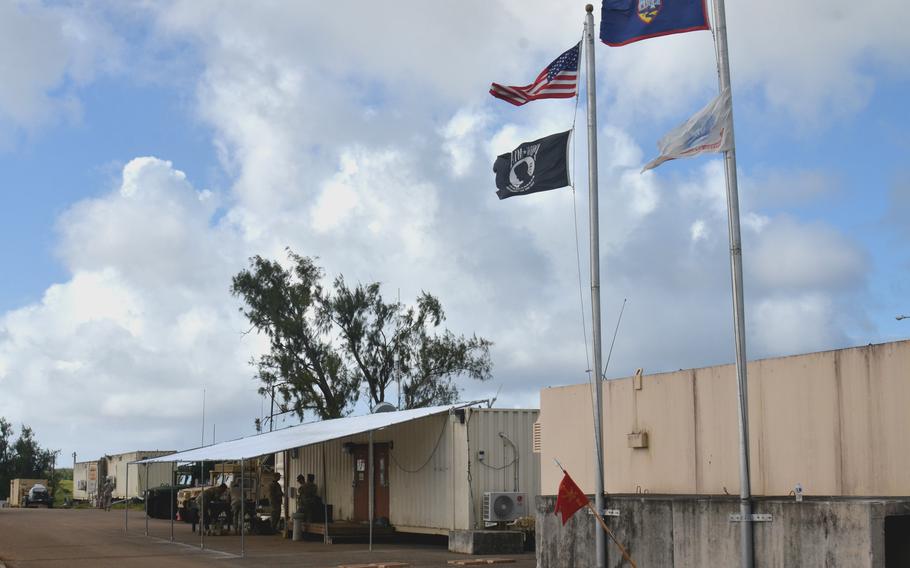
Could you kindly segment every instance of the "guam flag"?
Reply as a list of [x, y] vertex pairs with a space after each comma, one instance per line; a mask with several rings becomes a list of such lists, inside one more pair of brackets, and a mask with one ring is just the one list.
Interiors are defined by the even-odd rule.
[[705, 0], [603, 0], [600, 38], [605, 44], [616, 47], [642, 40], [660, 36], [709, 29]]

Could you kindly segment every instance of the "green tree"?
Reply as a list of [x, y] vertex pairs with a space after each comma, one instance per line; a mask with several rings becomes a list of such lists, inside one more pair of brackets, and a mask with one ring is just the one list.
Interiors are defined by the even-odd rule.
[[341, 275], [334, 282], [334, 296], [329, 305], [331, 318], [341, 332], [345, 357], [351, 361], [373, 405], [386, 401], [386, 391], [394, 383], [398, 383], [400, 396], [398, 404], [401, 408], [415, 408], [457, 402], [460, 392], [453, 380], [462, 374], [483, 382], [491, 377], [492, 364], [489, 353], [490, 341], [474, 335], [469, 338], [457, 336], [447, 329], [439, 329], [446, 317], [439, 299], [426, 292], [421, 292], [416, 307], [406, 306], [399, 301], [388, 303], [384, 302], [378, 282], [349, 288]]
[[330, 291], [322, 286], [323, 272], [312, 259], [287, 251], [292, 266], [287, 270], [278, 263], [257, 256], [250, 259], [250, 269], [241, 271], [233, 280], [231, 292], [246, 302], [241, 310], [255, 328], [270, 338], [270, 352], [252, 362], [262, 383], [260, 393], [269, 394], [274, 388], [281, 397], [281, 410], [291, 409], [301, 416], [309, 409], [324, 419], [344, 416], [358, 399], [362, 388], [369, 399], [371, 406], [387, 400], [387, 391], [394, 383], [400, 386], [400, 408], [414, 408], [455, 402], [460, 394], [455, 379], [462, 374], [481, 381], [491, 377], [490, 341], [476, 336], [458, 336], [440, 327], [446, 318], [439, 299], [423, 291], [414, 307], [383, 300], [379, 283], [349, 287], [342, 276], [336, 277]]
[[260, 393], [270, 395], [275, 391], [282, 398], [281, 411], [293, 410], [302, 418], [305, 411], [311, 411], [323, 419], [345, 416], [358, 398], [359, 388], [358, 379], [332, 344], [331, 321], [327, 316], [328, 296], [321, 284], [323, 272], [312, 260], [287, 251], [293, 267], [285, 269], [279, 263], [256, 256], [250, 259], [250, 267], [233, 276], [231, 293], [243, 299], [247, 306], [239, 308], [255, 329], [269, 337], [270, 351], [252, 362], [262, 383]]
[[13, 433], [13, 426], [4, 418], [0, 416], [0, 499], [5, 499], [9, 497], [9, 483], [11, 479], [15, 478], [13, 471], [13, 450], [10, 440]]
[[57, 480], [53, 472], [55, 459], [59, 451], [41, 448], [30, 426], [21, 425], [20, 434], [15, 441], [11, 441], [13, 429], [8, 421], [0, 416], [0, 498], [9, 498], [9, 480], [17, 478], [46, 478], [52, 481], [49, 488], [52, 493], [56, 490]]

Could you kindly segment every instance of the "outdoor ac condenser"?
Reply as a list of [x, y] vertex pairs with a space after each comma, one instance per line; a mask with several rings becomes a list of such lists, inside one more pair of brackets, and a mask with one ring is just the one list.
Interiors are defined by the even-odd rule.
[[527, 496], [525, 493], [513, 492], [485, 492], [483, 496], [483, 519], [487, 522], [496, 522], [511, 521], [521, 517], [528, 516]]

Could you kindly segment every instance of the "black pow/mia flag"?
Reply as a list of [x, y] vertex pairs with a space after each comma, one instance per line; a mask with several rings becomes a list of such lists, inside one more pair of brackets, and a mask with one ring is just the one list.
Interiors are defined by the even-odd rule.
[[571, 130], [524, 143], [510, 153], [499, 155], [493, 166], [496, 178], [497, 194], [500, 199], [555, 189], [570, 185], [568, 170], [568, 146]]

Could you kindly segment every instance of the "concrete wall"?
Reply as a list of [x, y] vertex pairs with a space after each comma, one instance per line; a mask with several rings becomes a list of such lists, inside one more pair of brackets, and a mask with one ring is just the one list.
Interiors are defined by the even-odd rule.
[[[800, 482], [808, 496], [910, 496], [910, 452], [905, 451], [910, 425], [910, 340], [884, 344], [750, 362], [748, 367], [751, 480], [753, 495], [786, 495]], [[605, 486], [608, 493], [739, 494], [739, 450], [735, 367], [727, 365], [644, 376], [639, 390], [632, 377], [605, 382]], [[587, 383], [541, 391], [541, 464], [550, 464], [555, 456], [563, 463], [583, 490], [593, 493], [593, 427], [591, 393]], [[562, 474], [557, 468], [546, 465], [541, 470], [541, 494], [555, 495]], [[650, 442], [647, 448], [628, 448], [627, 434], [646, 431]]]
[[[761, 499], [756, 504], [756, 512], [773, 514], [773, 521], [754, 523], [755, 564], [756, 568], [773, 567], [886, 568], [884, 529], [885, 518], [891, 515], [910, 515], [910, 500], [839, 499], [811, 499], [798, 503], [791, 499]], [[707, 566], [739, 566], [739, 524], [729, 521], [729, 514], [738, 512], [738, 499], [726, 497], [649, 496], [614, 496], [606, 500], [607, 507], [620, 509], [620, 517], [608, 517], [608, 524], [639, 566], [671, 566], [675, 568], [699, 568]], [[537, 550], [538, 568], [587, 568], [594, 565], [594, 531], [599, 529], [594, 518], [584, 510], [580, 511], [563, 527], [560, 518], [553, 514], [555, 497], [540, 497], [537, 501]], [[608, 567], [624, 567], [619, 549], [608, 541]]]

